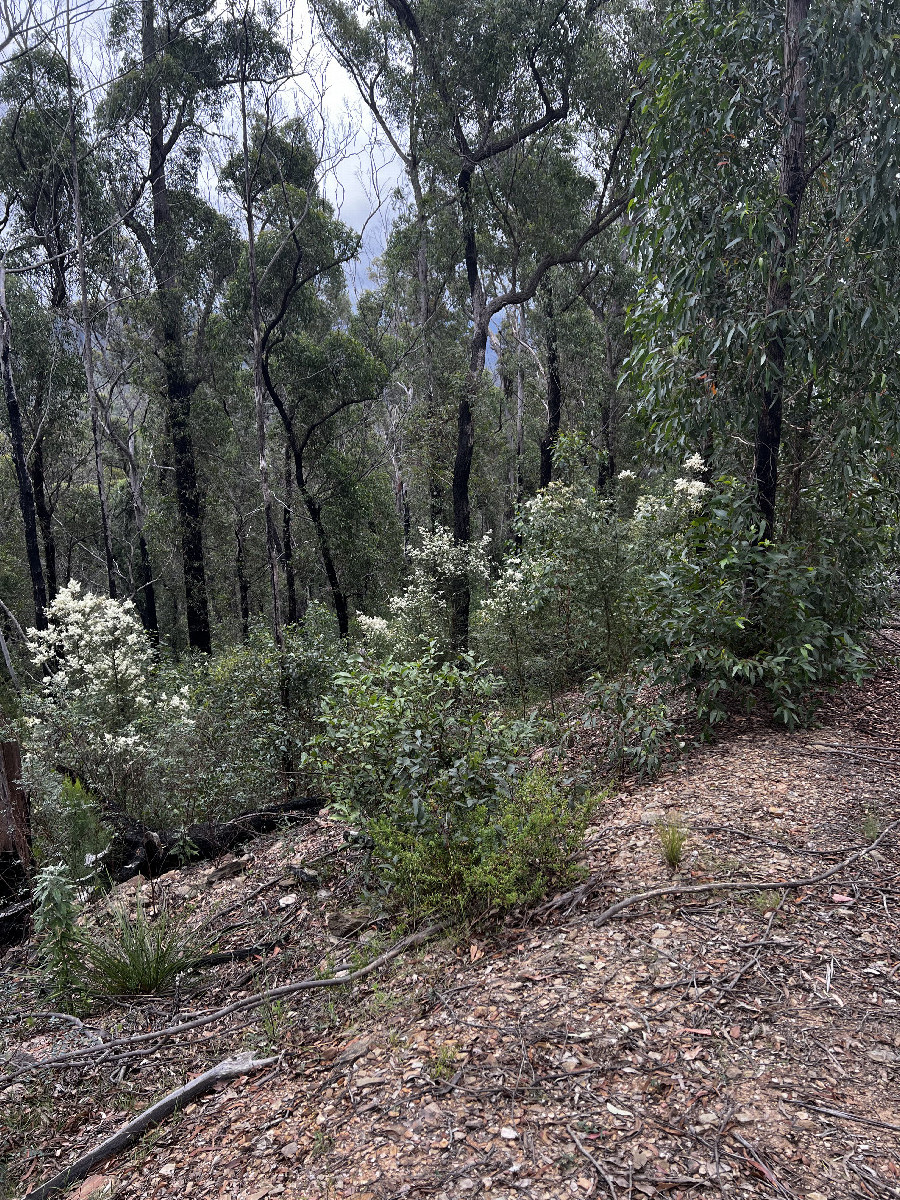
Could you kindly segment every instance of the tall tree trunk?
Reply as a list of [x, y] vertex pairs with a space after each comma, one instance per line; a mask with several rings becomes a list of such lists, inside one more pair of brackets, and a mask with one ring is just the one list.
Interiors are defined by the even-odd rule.
[[298, 611], [293, 550], [292, 515], [293, 491], [293, 483], [290, 446], [286, 442], [285, 447], [284, 478], [285, 496], [282, 533], [283, 549], [283, 562], [287, 595], [287, 623], [295, 623], [298, 618]]
[[249, 619], [250, 615], [249, 598], [249, 583], [246, 573], [244, 550], [243, 523], [240, 519], [235, 526], [236, 542], [236, 573], [238, 585], [238, 592], [242, 639], [246, 641], [249, 636]]
[[56, 542], [52, 522], [53, 513], [47, 497], [43, 452], [43, 436], [39, 434], [34, 443], [30, 471], [35, 501], [36, 512], [44, 551], [44, 558], [47, 599], [52, 602], [58, 590]]
[[780, 209], [777, 232], [772, 246], [766, 310], [771, 332], [765, 345], [765, 373], [755, 438], [755, 473], [758, 509], [763, 522], [763, 537], [774, 538], [779, 455], [780, 450], [786, 362], [787, 315], [792, 299], [792, 261], [798, 240], [800, 209], [807, 182], [806, 167], [807, 55], [801, 41], [801, 28], [808, 15], [810, 0], [785, 0], [783, 104], [786, 122], [780, 148]]
[[[488, 334], [485, 294], [480, 275], [474, 211], [471, 195], [472, 171], [467, 165], [460, 174], [458, 186], [462, 216], [466, 267], [472, 310], [472, 327], [469, 368], [457, 415], [457, 440], [452, 483], [454, 541], [458, 546], [469, 545], [471, 533], [471, 516], [469, 486], [475, 439], [473, 404], [480, 388], [485, 363]], [[454, 649], [462, 653], [467, 649], [471, 602], [470, 583], [467, 571], [461, 571], [451, 583], [451, 633]]]
[[548, 415], [546, 432], [540, 443], [540, 468], [539, 485], [542, 489], [548, 486], [552, 480], [554, 455], [561, 422], [562, 396], [561, 375], [558, 348], [558, 333], [551, 281], [548, 274], [542, 285], [545, 302], [547, 370], [547, 411]]
[[247, 106], [244, 72], [246, 64], [243, 57], [248, 51], [245, 28], [245, 40], [242, 49], [240, 100], [242, 127], [242, 146], [244, 165], [244, 212], [247, 237], [252, 337], [253, 392], [256, 424], [259, 480], [264, 510], [267, 559], [272, 605], [272, 620], [273, 634], [276, 645], [282, 646], [282, 622], [279, 581], [279, 553], [267, 456], [266, 419], [266, 389], [263, 371], [263, 323], [260, 303], [256, 253], [256, 234], [253, 202]]
[[101, 532], [110, 598], [117, 598], [116, 571], [112, 547], [105, 477], [103, 467], [99, 407], [94, 374], [92, 324], [87, 285], [75, 114], [71, 61], [71, 25], [67, 3], [66, 37], [67, 41], [67, 78], [68, 122], [72, 175], [71, 183], [83, 336], [82, 349], [91, 423], [95, 479], [98, 495], [101, 523]]
[[44, 574], [39, 550], [35, 498], [27, 463], [20, 409], [16, 392], [11, 360], [11, 322], [6, 300], [5, 277], [5, 265], [0, 257], [0, 368], [9, 421], [11, 445], [18, 487], [20, 509], [23, 521], [26, 553], [31, 581], [35, 615], [35, 626], [42, 630], [47, 626], [46, 611], [47, 603]]
[[143, 490], [136, 455], [136, 434], [133, 417], [130, 419], [128, 453], [126, 457], [126, 467], [131, 495], [133, 512], [138, 535], [142, 582], [138, 590], [138, 603], [143, 623], [153, 642], [159, 642], [159, 629], [154, 580], [148, 544], [146, 538], [146, 514], [143, 496]]
[[320, 555], [332, 598], [340, 636], [345, 639], [349, 634], [349, 608], [347, 598], [341, 587], [328, 536], [322, 518], [321, 507], [309, 490], [305, 478], [302, 450], [294, 448], [295, 474], [297, 488], [313, 526], [319, 546]]
[[155, 278], [160, 313], [163, 357], [166, 380], [167, 422], [172, 445], [176, 501], [178, 511], [189, 642], [192, 649], [211, 652], [211, 640], [202, 528], [203, 499], [197, 473], [191, 426], [191, 399], [197, 384], [189, 378], [185, 363], [183, 299], [178, 286], [176, 238], [173, 230], [166, 173], [165, 129], [160, 88], [155, 75], [156, 54], [155, 0], [142, 0], [142, 48], [143, 66], [148, 75], [147, 97], [150, 138], [149, 176], [152, 198], [155, 261], [151, 263]]

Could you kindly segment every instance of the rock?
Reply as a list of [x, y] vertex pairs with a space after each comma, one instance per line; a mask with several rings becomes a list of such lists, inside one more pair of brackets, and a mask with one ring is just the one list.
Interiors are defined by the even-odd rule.
[[699, 1119], [699, 1125], [707, 1127], [712, 1126], [718, 1123], [719, 1119], [716, 1113], [705, 1112], [700, 1114]]
[[740, 1124], [751, 1124], [758, 1120], [757, 1114], [750, 1110], [742, 1109], [744, 1110], [738, 1110], [734, 1115], [734, 1119]]
[[419, 1115], [419, 1120], [421, 1124], [428, 1128], [437, 1128], [445, 1123], [445, 1115], [442, 1109], [435, 1103], [431, 1103], [423, 1107]]
[[644, 1148], [639, 1148], [632, 1153], [632, 1163], [635, 1170], [642, 1170], [651, 1162], [657, 1158], [655, 1152]]
[[510, 1126], [503, 1126], [500, 1130], [500, 1137], [506, 1140], [516, 1140], [519, 1136], [516, 1130]]
[[326, 919], [326, 926], [329, 933], [339, 938], [346, 938], [359, 931], [371, 922], [370, 914], [362, 912], [353, 912], [349, 913], [337, 913], [329, 914]]
[[875, 1062], [886, 1064], [891, 1064], [897, 1060], [897, 1056], [889, 1049], [885, 1047], [876, 1047], [866, 1052], [869, 1059]]
[[279, 898], [278, 904], [280, 908], [286, 908], [296, 904], [298, 897], [296, 893], [289, 893]]
[[0, 1099], [9, 1102], [19, 1102], [25, 1097], [27, 1089], [24, 1084], [18, 1083], [13, 1083], [0, 1093]]
[[175, 1174], [176, 1168], [176, 1162], [168, 1162], [159, 1169], [159, 1174], [170, 1179]]
[[288, 1159], [293, 1159], [299, 1151], [299, 1145], [295, 1140], [282, 1147], [281, 1152], [282, 1156]]

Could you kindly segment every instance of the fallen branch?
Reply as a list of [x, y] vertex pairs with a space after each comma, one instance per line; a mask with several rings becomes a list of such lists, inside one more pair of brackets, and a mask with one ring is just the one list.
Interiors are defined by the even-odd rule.
[[617, 1200], [617, 1195], [613, 1179], [611, 1177], [585, 1147], [578, 1137], [569, 1125], [565, 1125], [570, 1137], [578, 1149], [584, 1156], [594, 1167], [607, 1184], [610, 1190], [612, 1196], [612, 1200]]
[[813, 886], [839, 873], [853, 863], [876, 848], [880, 843], [900, 822], [899, 818], [889, 824], [876, 839], [825, 872], [805, 878], [790, 880], [752, 880], [737, 882], [718, 881], [714, 883], [695, 885], [674, 885], [632, 895], [617, 902], [599, 914], [593, 922], [598, 926], [603, 925], [626, 909], [648, 900], [675, 895], [690, 895], [707, 893], [715, 891], [745, 891], [796, 890]]
[[819, 1105], [807, 1101], [799, 1100], [788, 1100], [787, 1102], [807, 1109], [814, 1112], [836, 1118], [860, 1123], [873, 1127], [900, 1133], [900, 1125], [895, 1124]]
[[277, 1057], [257, 1060], [249, 1053], [222, 1062], [196, 1077], [154, 1104], [122, 1127], [98, 1146], [84, 1154], [70, 1166], [29, 1193], [24, 1200], [46, 1200], [55, 1193], [64, 1191], [73, 1183], [86, 1177], [92, 1169], [133, 1145], [146, 1131], [159, 1124], [177, 1110], [221, 1081], [247, 1074], [277, 1061]]
[[[408, 949], [426, 942], [445, 927], [445, 922], [440, 922], [413, 933], [364, 966], [352, 972], [335, 976], [310, 978], [264, 991], [190, 1020], [158, 1030], [116, 1039], [105, 1043], [101, 1050], [104, 1056], [111, 1051], [169, 1039], [245, 1010], [307, 990], [350, 985], [370, 974]], [[24, 1074], [53, 1067], [77, 1065], [84, 1059], [97, 1063], [100, 1050], [96, 1045], [30, 1064], [0, 1079], [0, 1089]]]
[[818, 747], [813, 744], [803, 748], [796, 747], [794, 752], [803, 755], [832, 754], [843, 755], [857, 760], [886, 766], [896, 769], [900, 769], [900, 762], [857, 752], [842, 748], [832, 747]]

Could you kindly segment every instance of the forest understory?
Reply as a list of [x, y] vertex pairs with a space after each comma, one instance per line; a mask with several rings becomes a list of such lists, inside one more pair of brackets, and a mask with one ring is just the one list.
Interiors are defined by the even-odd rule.
[[[202, 1096], [71, 1189], [76, 1197], [217, 1197], [388, 1200], [480, 1196], [500, 1198], [750, 1196], [822, 1200], [900, 1196], [898, 917], [900, 839], [893, 828], [899, 763], [900, 674], [896, 668], [833, 693], [814, 729], [791, 733], [759, 717], [732, 717], [714, 744], [697, 747], [650, 782], [623, 782], [604, 804], [584, 839], [585, 880], [572, 891], [495, 927], [449, 928], [347, 986], [324, 987], [253, 1005], [251, 997], [303, 979], [356, 971], [400, 940], [391, 915], [364, 904], [360, 889], [365, 854], [326, 813], [249, 844], [241, 856], [171, 872], [151, 885], [139, 877], [117, 887], [115, 899], [190, 908], [192, 924], [215, 930], [217, 951], [258, 949], [188, 976], [174, 995], [96, 1004], [79, 1018], [48, 1013], [25, 945], [5, 950], [2, 966], [4, 1194], [25, 1196], [169, 1090], [242, 1050], [273, 1061]], [[660, 853], [658, 823], [668, 818], [689, 831], [680, 868], [670, 872]], [[662, 896], [607, 914], [613, 903], [648, 890], [710, 885], [720, 889]], [[218, 1017], [214, 1013], [247, 998], [252, 1004]]]

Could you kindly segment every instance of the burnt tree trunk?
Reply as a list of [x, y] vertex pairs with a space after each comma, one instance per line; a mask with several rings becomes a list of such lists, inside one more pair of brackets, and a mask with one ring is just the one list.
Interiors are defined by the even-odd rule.
[[192, 649], [210, 653], [211, 641], [202, 528], [203, 499], [197, 472], [191, 425], [191, 400], [197, 385], [186, 369], [184, 339], [184, 302], [177, 283], [177, 253], [166, 173], [167, 153], [161, 91], [154, 72], [157, 54], [154, 0], [142, 0], [142, 58], [149, 77], [147, 96], [150, 137], [149, 178], [152, 194], [154, 259], [151, 263], [156, 283], [166, 387], [166, 418], [172, 446], [189, 643]]
[[293, 550], [292, 516], [293, 484], [290, 447], [286, 443], [285, 448], [284, 477], [285, 497], [282, 528], [283, 554], [283, 566], [286, 584], [287, 612], [287, 623], [295, 623], [298, 618], [298, 610]]
[[[480, 274], [474, 210], [471, 193], [473, 168], [467, 165], [460, 174], [458, 184], [464, 238], [466, 271], [470, 294], [473, 326], [470, 347], [470, 362], [463, 394], [459, 402], [457, 417], [457, 439], [452, 484], [454, 542], [459, 546], [468, 545], [471, 535], [471, 511], [469, 487], [475, 440], [473, 405], [479, 390], [484, 369], [488, 336], [486, 299]], [[451, 637], [454, 649], [462, 654], [468, 647], [471, 595], [468, 573], [462, 570], [451, 581]]]
[[558, 334], [552, 287], [549, 277], [544, 280], [545, 304], [547, 372], [547, 426], [545, 434], [540, 443], [540, 466], [539, 485], [541, 489], [548, 486], [552, 480], [555, 450], [560, 428], [562, 404], [562, 389], [560, 363], [558, 349]]
[[44, 573], [39, 549], [35, 496], [27, 464], [21, 413], [16, 392], [11, 357], [11, 321], [6, 302], [4, 265], [0, 260], [0, 369], [9, 422], [11, 447], [18, 487], [19, 505], [23, 521], [26, 552], [31, 582], [35, 614], [35, 624], [38, 629], [46, 628], [46, 610], [47, 602]]
[[786, 123], [781, 142], [779, 172], [780, 212], [771, 252], [766, 310], [770, 331], [765, 346], [765, 374], [756, 427], [754, 464], [758, 510], [762, 521], [762, 537], [774, 538], [779, 456], [781, 443], [786, 361], [787, 316], [792, 300], [792, 258], [798, 242], [800, 208], [807, 184], [806, 163], [807, 56], [801, 41], [801, 29], [808, 15], [810, 0], [786, 0], [784, 35], [783, 102]]

